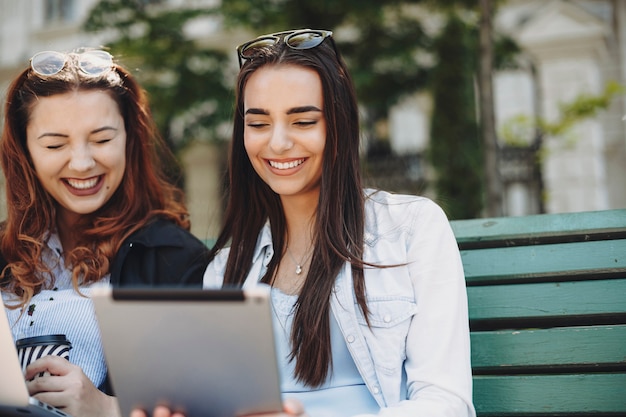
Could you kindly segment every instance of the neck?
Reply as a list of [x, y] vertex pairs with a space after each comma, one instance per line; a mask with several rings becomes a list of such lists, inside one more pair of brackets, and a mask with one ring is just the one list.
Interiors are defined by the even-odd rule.
[[285, 241], [280, 262], [273, 278], [272, 285], [289, 294], [298, 294], [308, 273], [313, 247], [314, 227], [316, 223], [317, 198], [307, 198], [299, 197], [281, 197], [286, 221]]
[[281, 197], [287, 228], [286, 233], [287, 240], [292, 248], [299, 239], [310, 243], [313, 235], [313, 226], [315, 223], [319, 198], [319, 192], [314, 193], [310, 193], [304, 196]]
[[56, 222], [56, 230], [63, 247], [64, 252], [69, 252], [77, 246], [79, 238], [81, 234], [81, 228], [79, 220], [83, 219], [83, 215], [82, 215], [61, 209], [57, 211]]

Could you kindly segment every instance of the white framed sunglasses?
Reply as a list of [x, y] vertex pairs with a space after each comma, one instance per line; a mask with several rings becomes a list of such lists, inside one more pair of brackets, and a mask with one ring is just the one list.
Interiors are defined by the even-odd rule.
[[44, 77], [54, 76], [63, 70], [69, 62], [73, 62], [83, 73], [89, 76], [98, 76], [110, 71], [113, 67], [113, 56], [104, 50], [87, 50], [87, 51], [74, 53], [65, 53], [54, 51], [43, 51], [36, 54], [30, 59], [30, 65], [33, 72]]

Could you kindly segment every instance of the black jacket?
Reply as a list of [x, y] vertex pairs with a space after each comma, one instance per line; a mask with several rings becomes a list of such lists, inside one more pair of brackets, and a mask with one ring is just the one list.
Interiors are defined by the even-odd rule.
[[208, 263], [208, 249], [204, 243], [187, 231], [164, 219], [159, 219], [150, 223], [127, 238], [124, 242], [110, 267], [111, 277], [111, 286], [116, 287], [131, 287], [150, 286], [177, 287], [184, 286], [201, 287], [203, 275]]
[[[208, 263], [208, 249], [205, 244], [189, 232], [164, 219], [156, 219], [134, 233], [126, 239], [112, 262], [110, 269], [111, 275], [110, 282], [113, 287], [140, 287], [144, 286], [175, 287], [187, 286], [201, 288], [203, 275]], [[99, 389], [109, 394], [113, 394], [108, 378]], [[6, 260], [0, 254], [0, 272], [6, 265]]]
[[[113, 287], [138, 287], [147, 286], [178, 287], [182, 286], [201, 287], [204, 272], [208, 264], [208, 249], [205, 244], [189, 232], [164, 219], [156, 219], [134, 233], [125, 240], [118, 253], [113, 260], [110, 269], [111, 275], [110, 282]], [[8, 264], [0, 253], [0, 272]], [[5, 280], [10, 280], [10, 275], [6, 276]]]

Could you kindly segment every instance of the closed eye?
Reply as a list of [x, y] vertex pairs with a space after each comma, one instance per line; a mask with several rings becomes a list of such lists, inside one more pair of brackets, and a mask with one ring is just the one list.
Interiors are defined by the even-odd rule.
[[60, 144], [58, 145], [50, 145], [46, 146], [46, 148], [52, 150], [59, 149], [64, 145]]
[[317, 124], [318, 121], [316, 120], [309, 120], [305, 121], [298, 121], [294, 123], [297, 125], [306, 126], [310, 125], [314, 125]]

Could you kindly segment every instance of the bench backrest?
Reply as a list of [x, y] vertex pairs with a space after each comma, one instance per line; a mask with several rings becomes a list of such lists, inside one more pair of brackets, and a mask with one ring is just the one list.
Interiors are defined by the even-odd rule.
[[465, 269], [469, 304], [474, 385], [474, 403], [479, 416], [609, 416], [626, 415], [626, 209], [593, 212], [554, 214], [452, 221], [452, 226], [458, 241]]

